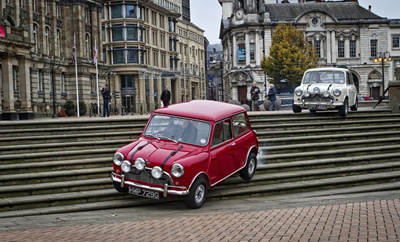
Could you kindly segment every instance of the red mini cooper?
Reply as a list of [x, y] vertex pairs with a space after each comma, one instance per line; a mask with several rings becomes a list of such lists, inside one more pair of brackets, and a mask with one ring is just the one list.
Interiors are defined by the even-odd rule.
[[216, 185], [227, 178], [238, 172], [243, 180], [249, 180], [254, 176], [257, 164], [258, 141], [255, 133], [252, 129], [245, 109], [239, 106], [222, 102], [197, 100], [168, 106], [154, 111], [139, 139], [121, 148], [114, 154], [112, 179], [116, 190], [148, 198], [157, 199], [163, 197], [179, 195], [184, 197], [184, 202], [188, 208], [200, 208], [205, 201], [208, 189]]

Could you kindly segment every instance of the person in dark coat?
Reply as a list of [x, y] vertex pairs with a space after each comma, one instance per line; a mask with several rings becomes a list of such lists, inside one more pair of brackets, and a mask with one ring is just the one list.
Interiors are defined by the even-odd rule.
[[270, 84], [270, 88], [268, 94], [267, 93], [268, 99], [271, 103], [269, 109], [269, 111], [274, 111], [278, 110], [278, 109], [275, 104], [277, 91], [276, 90], [276, 89], [273, 84]]
[[250, 91], [252, 103], [252, 111], [259, 111], [259, 107], [258, 104], [260, 89], [256, 86], [256, 82], [253, 82]]
[[109, 102], [111, 98], [110, 94], [110, 90], [107, 84], [106, 83], [102, 89], [101, 88], [101, 92], [103, 99], [103, 116], [101, 117], [105, 117], [107, 115], [108, 118], [110, 116], [109, 103]]
[[168, 91], [168, 86], [165, 86], [165, 88], [162, 92], [161, 97], [161, 101], [163, 102], [163, 106], [166, 107], [169, 105], [170, 97], [171, 99], [171, 94], [169, 90]]

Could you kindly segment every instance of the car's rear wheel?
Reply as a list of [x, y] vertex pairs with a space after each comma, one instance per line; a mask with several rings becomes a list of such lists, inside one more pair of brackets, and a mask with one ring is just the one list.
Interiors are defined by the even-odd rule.
[[198, 177], [191, 187], [189, 194], [185, 196], [184, 201], [185, 205], [189, 208], [196, 209], [200, 208], [204, 203], [206, 199], [207, 191], [207, 185], [206, 181], [202, 178]]
[[346, 98], [342, 106], [339, 107], [339, 115], [343, 117], [346, 117], [348, 113], [348, 101]]
[[357, 111], [358, 109], [358, 100], [356, 97], [355, 105], [351, 107], [351, 111]]
[[242, 179], [247, 181], [252, 179], [256, 171], [257, 163], [257, 158], [255, 154], [254, 153], [250, 153], [245, 167], [239, 172], [239, 174]]
[[299, 113], [303, 110], [302, 109], [300, 106], [293, 104], [292, 107], [293, 112], [295, 113]]
[[124, 187], [123, 189], [120, 184], [120, 183], [114, 181], [113, 184], [114, 184], [114, 188], [119, 192], [126, 192], [124, 193], [128, 192], [128, 189]]

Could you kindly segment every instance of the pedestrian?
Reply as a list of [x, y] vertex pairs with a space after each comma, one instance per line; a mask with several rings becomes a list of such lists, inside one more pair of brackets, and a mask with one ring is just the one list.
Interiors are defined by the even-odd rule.
[[277, 93], [276, 89], [273, 84], [270, 84], [269, 88], [270, 88], [268, 93], [267, 96], [267, 100], [271, 101], [270, 102], [269, 111], [277, 111], [278, 109], [275, 104], [276, 98], [276, 93]]
[[106, 83], [102, 89], [101, 88], [101, 92], [103, 99], [103, 116], [101, 117], [105, 117], [107, 115], [108, 118], [110, 116], [109, 103], [109, 102], [111, 98], [110, 94], [110, 90], [107, 84]]
[[163, 102], [163, 106], [166, 107], [169, 105], [170, 97], [171, 99], [171, 94], [169, 90], [168, 91], [168, 86], [165, 86], [165, 88], [162, 92], [161, 97], [161, 101]]
[[252, 106], [252, 111], [259, 111], [259, 107], [258, 104], [260, 89], [256, 86], [256, 82], [253, 82], [252, 85], [250, 92], [251, 96]]

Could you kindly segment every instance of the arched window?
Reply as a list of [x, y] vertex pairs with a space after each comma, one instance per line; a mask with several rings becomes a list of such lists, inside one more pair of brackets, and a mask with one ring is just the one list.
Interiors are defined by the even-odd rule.
[[85, 42], [86, 46], [86, 58], [89, 59], [90, 57], [90, 48], [91, 50], [90, 45], [90, 37], [88, 33], [86, 36], [86, 44]]
[[38, 51], [38, 46], [37, 31], [37, 25], [35, 24], [33, 24], [33, 34], [34, 48], [34, 52], [37, 53]]

